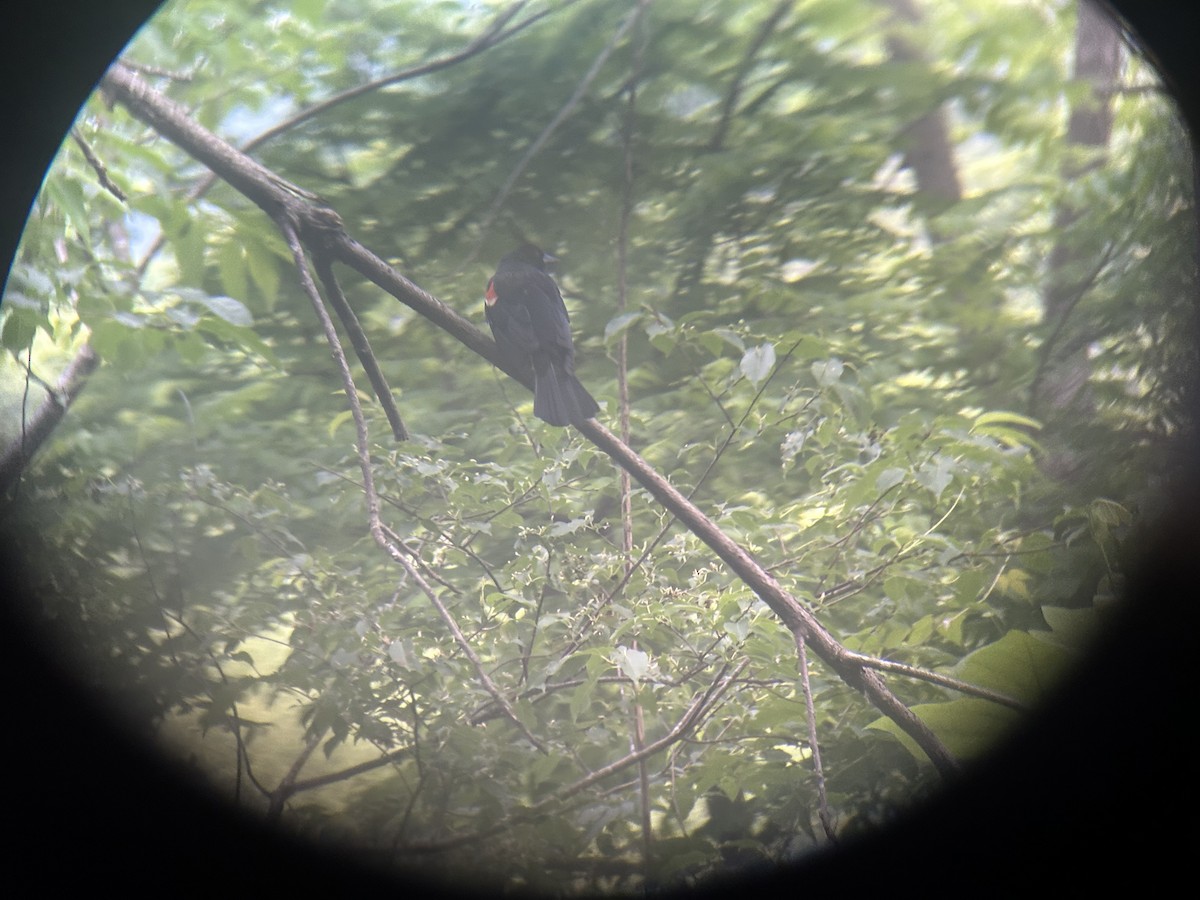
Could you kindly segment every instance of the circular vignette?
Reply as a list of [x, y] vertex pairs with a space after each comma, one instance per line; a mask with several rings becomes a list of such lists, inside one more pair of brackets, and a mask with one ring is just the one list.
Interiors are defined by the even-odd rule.
[[[1178, 634], [1189, 634], [1195, 621], [1194, 602], [1196, 530], [1187, 511], [1195, 509], [1193, 490], [1179, 490], [1177, 508], [1146, 543], [1141, 565], [1132, 569], [1127, 592], [1139, 600], [1123, 609], [1121, 623], [1064, 689], [996, 759], [970, 772], [956, 789], [894, 824], [890, 833], [861, 839], [800, 869], [796, 875], [834, 886], [894, 885], [894, 869], [936, 846], [954, 874], [994, 888], [999, 880], [1018, 887], [1030, 870], [1052, 871], [1073, 883], [1097, 857], [1137, 860], [1151, 853], [1182, 859], [1182, 834], [1146, 822], [1146, 809], [1169, 803], [1186, 761], [1169, 725], [1181, 719], [1178, 688], [1187, 682], [1181, 651], [1161, 643], [1162, 622], [1179, 621]], [[335, 858], [312, 865], [318, 857], [295, 848], [209, 802], [172, 767], [113, 725], [103, 702], [87, 696], [71, 678], [46, 662], [55, 655], [52, 639], [23, 617], [13, 602], [9, 683], [30, 702], [14, 715], [9, 745], [11, 770], [31, 769], [37, 776], [26, 780], [28, 818], [43, 827], [26, 830], [22, 858], [62, 860], [57, 844], [102, 878], [126, 877], [131, 865], [143, 871], [193, 871], [257, 877], [261, 886], [306, 888], [323, 880], [344, 886], [345, 871]], [[5, 560], [6, 597], [24, 597], [20, 560]], [[1194, 75], [1181, 68], [1173, 75], [1194, 124]], [[1155, 28], [1128, 11], [1172, 74], [1170, 44], [1154, 45]], [[1024, 862], [997, 876], [997, 860]], [[74, 108], [87, 90], [84, 86], [60, 108]], [[98, 66], [84, 72], [85, 85], [97, 77]], [[1141, 688], [1147, 681], [1164, 689], [1148, 694]]]

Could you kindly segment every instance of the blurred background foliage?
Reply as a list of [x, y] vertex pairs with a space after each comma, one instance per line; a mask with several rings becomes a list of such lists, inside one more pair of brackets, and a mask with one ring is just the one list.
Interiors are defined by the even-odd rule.
[[[258, 160], [333, 205], [356, 238], [482, 327], [482, 289], [498, 258], [524, 237], [554, 251], [576, 338], [580, 374], [616, 425], [619, 346], [626, 345], [632, 445], [756, 556], [851, 649], [946, 672], [1032, 706], [1086, 647], [1118, 590], [1129, 542], [1153, 515], [1186, 436], [1194, 360], [1195, 225], [1189, 142], [1154, 71], [1086, 6], [1112, 56], [1087, 78], [1076, 78], [1083, 28], [1075, 2], [627, 2], [518, 3], [502, 38], [441, 68], [330, 105], [254, 148]], [[414, 439], [397, 444], [372, 405], [372, 454], [387, 521], [420, 560], [490, 675], [550, 752], [539, 755], [501, 715], [428, 601], [370, 541], [346, 405], [330, 356], [274, 226], [226, 184], [198, 193], [201, 165], [96, 95], [83, 109], [36, 202], [0, 310], [0, 442], [10, 447], [58, 374], [86, 345], [103, 363], [4, 504], [49, 614], [79, 648], [78, 670], [120, 697], [130, 720], [205, 771], [226, 793], [296, 829], [408, 865], [566, 892], [678, 883], [746, 864], [794, 859], [823, 841], [793, 639], [755, 596], [639, 489], [632, 497], [633, 556], [652, 548], [626, 581], [618, 475], [610, 460], [574, 433], [538, 423], [525, 390], [375, 287], [347, 274], [343, 284], [382, 360]], [[124, 56], [207, 127], [239, 144], [337, 93], [461, 52], [511, 6], [464, 2], [188, 2], [171, 2], [136, 36]], [[843, 836], [880, 823], [936, 785], [932, 772], [853, 690], [817, 666], [812, 683], [833, 819]], [[486, 830], [629, 752], [638, 708], [650, 741], [666, 732], [727, 665], [750, 662], [695, 734], [649, 760], [650, 853], [642, 839], [637, 771], [628, 768], [538, 817], [485, 837]], [[982, 754], [1019, 716], [1013, 709], [893, 675], [888, 681], [960, 756]], [[1105, 126], [1083, 141], [1076, 116]]]

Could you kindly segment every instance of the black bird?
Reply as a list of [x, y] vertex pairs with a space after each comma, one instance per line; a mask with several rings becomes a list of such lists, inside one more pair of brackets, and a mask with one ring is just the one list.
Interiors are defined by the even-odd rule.
[[534, 377], [534, 415], [554, 426], [577, 425], [594, 416], [599, 410], [598, 404], [578, 380], [574, 368], [574, 350], [567, 311], [558, 287], [544, 267], [554, 258], [527, 242], [502, 258], [493, 277], [488, 281], [485, 293], [485, 314], [500, 351], [518, 366], [531, 364]]

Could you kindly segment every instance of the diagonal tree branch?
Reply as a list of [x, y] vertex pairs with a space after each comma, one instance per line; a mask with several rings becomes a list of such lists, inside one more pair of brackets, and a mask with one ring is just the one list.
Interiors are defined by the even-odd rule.
[[268, 822], [277, 822], [282, 814], [283, 810], [288, 798], [294, 793], [294, 786], [299, 774], [318, 745], [323, 734], [319, 732], [312, 732], [307, 736], [304, 746], [276, 788], [270, 795], [270, 801], [266, 816]]
[[[295, 222], [298, 236], [358, 272], [529, 388], [532, 374], [521, 370], [499, 354], [496, 344], [460, 314], [391, 268], [388, 264], [347, 235], [337, 214], [327, 207], [306, 202], [302, 193], [192, 120], [180, 106], [144, 84], [131, 70], [118, 63], [103, 77], [102, 88], [135, 115], [215, 171], [280, 223]], [[936, 735], [889, 689], [881, 676], [861, 663], [833, 635], [752, 556], [627, 445], [598, 421], [590, 418], [578, 430], [624, 468], [703, 542], [776, 613], [791, 633], [802, 635], [817, 656], [917, 743], [944, 776], [957, 771], [958, 764]], [[383, 533], [366, 450], [365, 424], [356, 416], [365, 485], [368, 490], [373, 535], [382, 548], [390, 544]], [[404, 555], [393, 546], [386, 551], [398, 558]], [[351, 385], [350, 402], [356, 404]]]
[[61, 420], [70, 405], [84, 388], [91, 374], [99, 364], [99, 358], [89, 344], [84, 344], [64, 370], [56, 385], [31, 417], [22, 423], [22, 431], [8, 446], [0, 450], [0, 495], [5, 494], [16, 481], [35, 452], [50, 435]]
[[[341, 104], [386, 87], [425, 76], [463, 62], [519, 33], [556, 10], [551, 8], [529, 16], [508, 28], [504, 28], [526, 4], [527, 0], [519, 0], [500, 12], [484, 31], [459, 51], [400, 71], [346, 90], [304, 108], [254, 137], [241, 146], [241, 151], [247, 153], [283, 134]], [[217, 180], [217, 174], [211, 172], [198, 181], [188, 193], [189, 199], [194, 201], [205, 195]], [[162, 246], [165, 239], [161, 233], [147, 250], [138, 266], [139, 272], [143, 271]], [[124, 62], [128, 68], [145, 74], [172, 77], [170, 73], [166, 73], [130, 62]], [[578, 0], [565, 0], [563, 6], [570, 5]]]
[[502, 30], [526, 4], [528, 0], [519, 0], [500, 12], [485, 30], [459, 51], [353, 87], [306, 107], [256, 136], [242, 147], [245, 153], [339, 105], [389, 86], [437, 72], [467, 60], [526, 28], [553, 11], [546, 10], [529, 17], [506, 31]]

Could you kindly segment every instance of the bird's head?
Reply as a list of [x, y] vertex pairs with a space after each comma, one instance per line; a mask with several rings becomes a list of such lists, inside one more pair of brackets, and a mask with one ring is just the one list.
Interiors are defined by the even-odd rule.
[[546, 271], [548, 264], [557, 261], [557, 257], [551, 255], [532, 243], [526, 242], [504, 257], [508, 260], [524, 263], [532, 266], [542, 271]]

